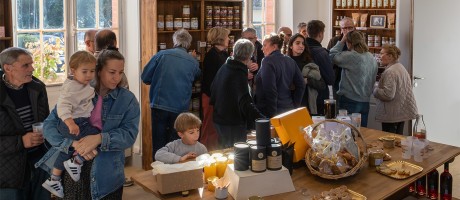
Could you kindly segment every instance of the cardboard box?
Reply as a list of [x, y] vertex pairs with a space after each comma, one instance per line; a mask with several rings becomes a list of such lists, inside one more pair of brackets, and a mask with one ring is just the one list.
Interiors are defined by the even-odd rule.
[[203, 187], [203, 169], [202, 168], [198, 169], [179, 172], [170, 173], [166, 174], [159, 174], [155, 175], [156, 182], [158, 187], [158, 191], [162, 194], [167, 194], [177, 192], [201, 188]]
[[285, 144], [289, 142], [294, 143], [294, 155], [293, 161], [298, 162], [304, 159], [308, 146], [304, 138], [304, 134], [303, 129], [313, 123], [309, 113], [305, 107], [301, 107], [281, 114], [274, 117], [270, 120], [276, 131], [282, 143]]
[[263, 197], [278, 194], [295, 191], [295, 188], [288, 170], [283, 166], [281, 170], [273, 171], [268, 170], [264, 172], [260, 173], [255, 173], [249, 170], [243, 171], [234, 171], [234, 165], [229, 164], [227, 167], [224, 177], [230, 181], [230, 184], [228, 190], [233, 199], [238, 200], [247, 200], [251, 196], [259, 196]]

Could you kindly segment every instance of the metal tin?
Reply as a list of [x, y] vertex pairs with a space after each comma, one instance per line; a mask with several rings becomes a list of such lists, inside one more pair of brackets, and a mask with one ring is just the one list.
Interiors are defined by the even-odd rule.
[[158, 15], [157, 24], [157, 29], [160, 31], [164, 31], [165, 27], [164, 15]]
[[190, 18], [190, 5], [183, 5], [182, 8], [183, 12], [182, 16], [185, 18]]
[[240, 16], [240, 6], [234, 6], [233, 9], [234, 9], [233, 13], [233, 17], [235, 18], [239, 18]]
[[221, 6], [220, 9], [220, 17], [223, 18], [227, 18], [227, 12], [228, 14], [227, 10], [228, 11], [226, 6]]
[[252, 146], [251, 148], [250, 146], [251, 164], [251, 171], [255, 172], [257, 173], [266, 171], [267, 167], [266, 156], [266, 148], [263, 146]]
[[199, 22], [197, 17], [192, 17], [191, 20], [191, 29], [193, 30], [197, 30], [199, 27]]
[[371, 8], [376, 8], [377, 6], [377, 0], [371, 0]]
[[359, 0], [359, 8], [364, 8], [365, 6], [365, 0]]
[[226, 28], [228, 27], [228, 22], [227, 18], [221, 18], [220, 23], [221, 21], [221, 27]]
[[182, 18], [174, 18], [174, 29], [177, 30], [183, 27], [183, 22]]
[[365, 8], [370, 8], [371, 5], [370, 1], [372, 0], [365, 0], [366, 4], [365, 2]]
[[228, 19], [227, 24], [229, 29], [232, 29], [234, 25], [234, 22], [232, 18], [226, 18]]
[[235, 154], [234, 163], [234, 169], [238, 171], [244, 171], [249, 169], [250, 158], [249, 155], [249, 145], [245, 143], [241, 142], [239, 142], [234, 144], [234, 150]]
[[282, 167], [282, 161], [281, 144], [279, 143], [275, 143], [277, 144], [272, 144], [268, 146], [267, 153], [267, 169], [272, 170], [280, 170]]
[[174, 29], [174, 22], [173, 15], [166, 15], [165, 22], [165, 30], [170, 31]]
[[183, 24], [182, 25], [184, 29], [189, 30], [191, 26], [191, 22], [190, 18], [183, 18]]
[[390, 0], [390, 8], [395, 8], [396, 6], [396, 0]]
[[227, 17], [229, 18], [233, 18], [234, 12], [233, 14], [233, 9], [235, 8], [232, 7], [227, 7]]
[[377, 8], [382, 8], [383, 6], [383, 0], [377, 0]]

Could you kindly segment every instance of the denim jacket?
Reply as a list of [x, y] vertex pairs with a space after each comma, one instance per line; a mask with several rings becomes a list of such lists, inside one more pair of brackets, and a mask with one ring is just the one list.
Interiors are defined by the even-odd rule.
[[161, 51], [154, 55], [146, 65], [141, 76], [142, 80], [145, 84], [150, 85], [150, 107], [159, 109], [175, 113], [183, 112], [188, 110], [192, 91], [191, 91], [193, 82], [198, 79], [201, 73], [198, 61], [188, 54], [184, 48], [177, 47], [175, 48]]
[[[91, 191], [92, 199], [100, 199], [119, 188], [124, 184], [124, 163], [125, 159], [124, 150], [132, 146], [137, 138], [140, 114], [139, 102], [131, 92], [123, 88], [116, 88], [103, 98], [102, 111], [102, 121], [103, 125], [101, 133], [102, 141], [98, 149], [98, 154], [93, 160], [91, 172]], [[63, 152], [67, 153], [73, 141], [72, 139], [66, 138], [58, 132], [57, 127], [59, 119], [55, 108], [44, 122], [44, 136], [50, 143], [53, 146], [41, 160], [34, 165], [50, 172], [53, 167], [54, 162], [59, 152]], [[98, 98], [97, 93], [93, 99], [94, 105]]]

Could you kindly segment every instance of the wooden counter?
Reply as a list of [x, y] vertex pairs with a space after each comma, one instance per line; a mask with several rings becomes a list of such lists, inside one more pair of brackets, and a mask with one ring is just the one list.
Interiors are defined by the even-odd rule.
[[[423, 171], [407, 179], [401, 180], [393, 179], [376, 172], [374, 168], [370, 168], [366, 164], [356, 175], [338, 180], [331, 180], [325, 179], [312, 175], [306, 167], [302, 167], [294, 170], [292, 178], [296, 191], [265, 197], [264, 200], [277, 199], [275, 200], [309, 199], [314, 195], [341, 185], [345, 185], [350, 189], [363, 195], [370, 199], [383, 199], [388, 198], [400, 191], [404, 190], [414, 181], [459, 155], [460, 153], [460, 148], [433, 142], [429, 143], [434, 149], [429, 157], [422, 162], [418, 163], [411, 159], [406, 161], [423, 167]], [[161, 199], [178, 199], [182, 200], [189, 199], [215, 199], [213, 193], [209, 192], [204, 188], [202, 197], [199, 191], [200, 189], [191, 191], [189, 197], [183, 197], [179, 194], [162, 195], [158, 193], [154, 179], [151, 171], [146, 171], [137, 174], [131, 178], [137, 184], [156, 196]], [[385, 135], [389, 135], [389, 133], [371, 129], [361, 128], [361, 132], [367, 143], [378, 140], [378, 138]], [[385, 149], [392, 157], [392, 161], [401, 160], [401, 148], [397, 147], [393, 149]], [[277, 187], [274, 183], [272, 187]]]

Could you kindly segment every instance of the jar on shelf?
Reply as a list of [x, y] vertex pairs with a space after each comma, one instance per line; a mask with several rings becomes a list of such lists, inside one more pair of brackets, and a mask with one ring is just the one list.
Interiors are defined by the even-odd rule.
[[390, 44], [389, 43], [388, 37], [382, 37], [382, 41], [381, 39], [382, 43], [381, 41], [382, 45], [382, 46], [386, 44]]
[[374, 42], [374, 47], [380, 47], [381, 45], [381, 36], [379, 35], [375, 35]]
[[341, 4], [342, 0], [336, 0], [336, 8], [339, 9], [341, 8]]
[[197, 30], [199, 27], [199, 22], [197, 17], [192, 17], [191, 20], [191, 25], [190, 25], [192, 30]]
[[213, 25], [211, 26], [216, 27], [221, 27], [221, 18], [218, 18], [214, 17], [213, 20]]
[[185, 18], [190, 18], [190, 5], [183, 5], [182, 8], [182, 17]]
[[228, 19], [226, 18], [221, 18], [221, 27], [226, 28], [228, 28]]
[[370, 8], [371, 6], [371, 0], [365, 0], [365, 8]]
[[383, 0], [383, 8], [389, 8], [389, 1], [387, 0]]
[[365, 0], [359, 0], [359, 8], [364, 8], [365, 6]]
[[183, 18], [183, 20], [182, 25], [184, 29], [189, 30], [191, 27], [191, 19], [189, 18]]
[[233, 9], [235, 8], [231, 7], [227, 7], [227, 18], [233, 18]]
[[159, 50], [161, 51], [162, 50], [166, 50], [167, 46], [166, 47], [166, 43], [162, 42], [160, 43], [159, 44]]
[[227, 26], [229, 29], [233, 29], [234, 23], [233, 18], [227, 18]]
[[206, 6], [206, 18], [212, 18], [213, 14], [213, 7], [211, 6]]
[[389, 37], [389, 45], [395, 45], [395, 38], [391, 37]]
[[220, 6], [213, 6], [213, 18], [220, 17]]
[[345, 9], [346, 7], [347, 9], [347, 0], [342, 0], [341, 5], [343, 6], [341, 7]]
[[374, 45], [374, 37], [375, 39], [374, 35], [368, 35], [368, 47], [373, 47]]
[[165, 27], [164, 15], [158, 15], [157, 23], [157, 27], [158, 31], [164, 31]]
[[337, 37], [341, 35], [341, 31], [338, 29], [336, 30], [335, 31], [335, 36], [337, 36]]
[[234, 6], [233, 9], [233, 18], [239, 18], [240, 16], [240, 6]]
[[359, 8], [359, 1], [357, 0], [353, 0], [353, 8]]
[[173, 15], [166, 15], [165, 22], [166, 25], [165, 28], [167, 31], [172, 31], [174, 28], [174, 22]]
[[233, 29], [239, 29], [240, 27], [240, 18], [234, 18], [233, 25]]
[[353, 0], [347, 0], [347, 8], [353, 8]]
[[227, 18], [227, 15], [228, 11], [226, 6], [221, 6], [220, 9], [220, 17], [223, 18]]
[[396, 8], [396, 0], [390, 0], [390, 8], [393, 8], [391, 9]]
[[377, 6], [377, 0], [371, 0], [371, 8], [376, 8]]
[[207, 17], [205, 22], [206, 24], [206, 29], [211, 29], [213, 26], [213, 19], [208, 17], [208, 19]]
[[182, 18], [174, 18], [174, 29], [177, 30], [183, 28], [183, 22]]

